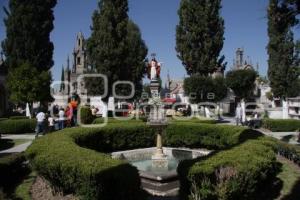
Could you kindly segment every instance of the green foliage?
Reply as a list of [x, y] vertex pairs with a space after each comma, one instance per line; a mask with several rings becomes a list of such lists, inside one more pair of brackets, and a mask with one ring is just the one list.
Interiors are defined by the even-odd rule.
[[214, 72], [219, 62], [218, 57], [223, 47], [224, 37], [224, 21], [220, 15], [221, 1], [219, 0], [212, 1], [208, 0], [182, 0], [180, 6], [178, 13], [180, 20], [176, 30], [176, 50], [180, 59], [185, 67], [188, 74], [191, 75], [195, 74], [206, 75]]
[[48, 84], [48, 89], [51, 81], [51, 73], [44, 71], [40, 72], [28, 62], [26, 62], [18, 67], [10, 69], [8, 75], [8, 80], [7, 85], [10, 92], [11, 92], [10, 97], [11, 100], [16, 103], [25, 102], [30, 102], [46, 100], [49, 94], [50, 90], [46, 92]]
[[50, 33], [54, 27], [53, 24], [54, 17], [53, 13], [53, 9], [56, 4], [56, 0], [49, 0], [41, 1], [31, 0], [27, 1], [11, 0], [9, 3], [9, 11], [5, 10], [8, 17], [4, 20], [6, 28], [6, 38], [2, 44], [3, 50], [6, 57], [5, 64], [9, 67], [8, 84], [10, 91], [12, 101], [17, 102], [23, 102], [44, 101], [51, 100], [50, 95], [50, 89], [51, 75], [49, 71], [53, 64], [52, 56], [54, 47], [50, 39]]
[[234, 71], [229, 71], [226, 75], [226, 82], [228, 87], [232, 89], [237, 97], [242, 98], [247, 98], [251, 96], [255, 87], [255, 81], [257, 77], [257, 73], [255, 71], [251, 70], [232, 70]]
[[214, 79], [210, 77], [206, 77], [198, 75], [194, 75], [184, 80], [184, 89], [187, 95], [189, 95], [192, 103], [207, 102], [207, 101], [212, 102], [217, 102], [225, 98], [227, 94], [227, 89], [226, 84], [224, 78], [220, 77], [218, 77]]
[[[217, 200], [221, 199], [225, 200], [230, 199], [257, 199], [258, 191], [266, 185], [271, 183], [276, 175], [278, 168], [276, 162], [276, 155], [274, 151], [276, 145], [274, 141], [266, 138], [262, 138], [254, 140], [249, 140], [231, 149], [219, 152], [211, 156], [197, 160], [191, 161], [184, 161], [180, 163], [178, 171], [182, 182], [181, 192], [180, 190], [181, 199], [192, 199], [188, 196], [196, 195], [202, 200]], [[194, 185], [193, 193], [190, 195], [190, 185]]]
[[[89, 54], [92, 66], [97, 72], [106, 75], [108, 79], [108, 94], [105, 99], [112, 95], [112, 86], [115, 81], [132, 81], [135, 85], [136, 91], [140, 91], [136, 95], [142, 91], [141, 81], [145, 73], [144, 61], [147, 54], [147, 48], [143, 40], [142, 40], [140, 31], [137, 25], [128, 19], [128, 4], [127, 0], [101, 0], [99, 3], [99, 9], [94, 12], [93, 21], [92, 34], [87, 43], [87, 47]], [[88, 93], [93, 95], [98, 94], [98, 95], [103, 93], [104, 89], [99, 83], [99, 79], [95, 79], [92, 81], [86, 81], [86, 85], [88, 89]], [[118, 94], [130, 94], [128, 87], [117, 89]]]
[[268, 29], [269, 41], [267, 49], [268, 49], [269, 58], [268, 62], [269, 66], [268, 71], [268, 76], [270, 81], [270, 85], [273, 93], [275, 97], [279, 97], [284, 98], [297, 96], [299, 93], [299, 89], [300, 87], [298, 83], [299, 71], [299, 63], [300, 61], [298, 45], [294, 43], [294, 36], [292, 30], [297, 23], [296, 15], [292, 12], [294, 8], [283, 1], [274, 0], [270, 0], [270, 4], [268, 10]]
[[[37, 172], [51, 182], [52, 185], [61, 190], [67, 193], [74, 193], [84, 199], [97, 200], [95, 199], [112, 200], [124, 200], [129, 198], [133, 200], [140, 200], [144, 199], [141, 194], [139, 175], [137, 169], [124, 161], [113, 159], [108, 155], [78, 146], [74, 141], [82, 141], [91, 134], [97, 130], [100, 136], [103, 129], [88, 129], [78, 128], [76, 129], [66, 129], [63, 131], [53, 134], [47, 135], [41, 139], [35, 140], [33, 144], [27, 149], [26, 154]], [[102, 143], [106, 143], [105, 139]]]
[[290, 160], [296, 164], [296, 165], [300, 166], [300, 147], [298, 146], [293, 145], [282, 142], [278, 142], [277, 147], [278, 154]]
[[9, 119], [7, 118], [0, 118], [0, 121], [3, 121]]
[[[179, 147], [200, 148], [215, 149], [213, 150], [221, 149], [225, 149], [233, 146], [237, 144], [243, 140], [249, 134], [249, 130], [244, 128], [232, 126], [221, 126], [223, 125], [218, 126], [207, 124], [202, 124], [190, 123], [187, 122], [183, 123], [173, 124], [167, 127], [167, 133], [164, 137], [164, 143], [166, 146]], [[253, 132], [252, 137], [256, 136]]]
[[36, 124], [36, 120], [34, 119], [20, 119], [18, 120], [10, 119], [8, 120], [0, 121], [0, 134], [16, 134], [29, 133], [33, 133], [35, 130]]
[[[124, 161], [113, 159], [109, 155], [99, 152], [105, 152], [109, 153], [113, 151], [150, 147], [154, 146], [156, 134], [154, 129], [140, 122], [134, 123], [115, 123], [111, 122], [104, 128], [87, 128], [65, 129], [59, 132], [45, 136], [35, 141], [27, 150], [26, 154], [37, 172], [51, 182], [52, 185], [66, 192], [75, 193], [85, 199], [128, 199], [128, 195], [133, 199], [141, 199], [139, 176], [136, 168], [132, 167]], [[262, 147], [272, 144], [270, 141], [262, 141], [254, 145], [250, 144], [245, 147], [238, 148], [233, 147], [249, 139], [255, 139], [262, 135], [251, 130], [239, 127], [231, 126], [218, 126], [206, 124], [199, 124], [192, 122], [178, 122], [178, 124], [170, 124], [167, 129], [164, 138], [166, 146], [179, 147], [191, 147], [200, 148], [205, 147], [215, 149], [223, 149], [234, 148], [234, 151], [226, 150], [224, 154], [217, 155], [216, 162], [213, 166], [218, 166], [233, 158], [232, 164], [245, 165], [246, 159], [249, 164], [249, 168], [257, 165], [258, 167], [252, 170], [247, 168], [251, 173], [250, 175], [257, 175], [260, 169], [261, 175], [255, 176], [251, 176], [253, 181], [262, 180], [262, 176], [269, 175], [269, 164], [274, 165], [268, 159], [263, 163], [263, 155], [269, 154], [271, 160], [274, 157], [269, 148]], [[193, 169], [195, 176], [198, 172], [197, 163]], [[180, 173], [183, 174], [187, 168], [180, 168]], [[189, 174], [188, 178], [193, 177], [191, 172]], [[243, 167], [241, 173], [247, 171]], [[247, 182], [243, 188], [248, 187]], [[251, 181], [249, 188], [253, 186]], [[246, 153], [246, 157], [241, 156]], [[182, 182], [187, 180], [182, 178]], [[189, 188], [189, 185], [183, 185]], [[209, 187], [213, 187], [210, 183]]]
[[10, 116], [9, 119], [14, 120], [26, 119], [30, 119], [28, 117], [24, 116]]
[[300, 127], [300, 122], [299, 120], [287, 119], [265, 119], [264, 118], [262, 127], [270, 130], [274, 132], [279, 132], [294, 131], [298, 130]]
[[93, 117], [90, 107], [86, 107], [82, 106], [84, 107], [80, 107], [80, 117], [81, 123], [86, 124], [90, 124], [94, 121], [95, 117], [94, 115]]

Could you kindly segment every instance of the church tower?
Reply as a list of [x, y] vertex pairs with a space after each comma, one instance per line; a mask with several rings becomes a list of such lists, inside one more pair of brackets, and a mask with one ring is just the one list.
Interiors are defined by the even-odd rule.
[[242, 68], [244, 64], [243, 62], [244, 62], [243, 58], [244, 52], [244, 50], [240, 48], [238, 48], [236, 52], [236, 67], [234, 68], [238, 69], [242, 69]]
[[86, 61], [85, 44], [85, 40], [83, 35], [82, 32], [79, 32], [77, 35], [75, 47], [73, 53], [73, 59], [74, 57], [73, 64], [73, 68], [72, 72], [78, 74], [82, 74], [85, 72], [86, 68]]

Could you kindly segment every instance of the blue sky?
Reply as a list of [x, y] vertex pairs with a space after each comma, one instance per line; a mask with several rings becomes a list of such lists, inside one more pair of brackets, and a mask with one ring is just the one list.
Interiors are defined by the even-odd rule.
[[[266, 11], [268, 0], [222, 0], [223, 8], [221, 13], [225, 21], [225, 38], [224, 47], [222, 52], [226, 57], [228, 64], [227, 70], [232, 66], [236, 48], [241, 47], [245, 49], [245, 57], [249, 56], [254, 64], [259, 63], [260, 67], [260, 73], [266, 76], [267, 68], [267, 55], [266, 46], [268, 41], [267, 30], [267, 15]], [[134, 22], [138, 24], [141, 30], [143, 38], [148, 46], [149, 54], [155, 52], [159, 61], [163, 62], [162, 77], [165, 78], [168, 70], [172, 79], [181, 79], [186, 75], [185, 70], [180, 61], [176, 56], [175, 45], [175, 28], [179, 20], [177, 13], [180, 4], [180, 0], [129, 0], [129, 16]], [[65, 65], [67, 56], [71, 54], [74, 47], [76, 35], [81, 30], [85, 37], [89, 37], [91, 32], [90, 27], [92, 23], [91, 17], [93, 12], [97, 7], [97, 0], [58, 0], [55, 10], [55, 20], [54, 22], [55, 28], [51, 34], [51, 38], [55, 47], [53, 59], [55, 63], [52, 70], [54, 79], [59, 81], [62, 64]], [[3, 22], [4, 14], [1, 8], [0, 15], [0, 40], [5, 39], [5, 27]], [[0, 6], [7, 5], [8, 0], [0, 0]], [[297, 37], [299, 38], [299, 27]]]

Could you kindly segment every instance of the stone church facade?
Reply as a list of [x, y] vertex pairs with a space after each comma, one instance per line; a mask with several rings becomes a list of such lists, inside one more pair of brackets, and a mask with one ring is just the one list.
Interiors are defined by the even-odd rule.
[[[59, 95], [61, 95], [61, 98], [55, 100], [54, 104], [56, 104], [60, 106], [66, 106], [69, 100], [68, 98], [62, 98], [63, 95], [66, 95], [71, 96], [75, 94], [81, 95], [82, 96], [86, 96], [87, 91], [85, 89], [83, 81], [79, 83], [77, 81], [79, 76], [82, 75], [90, 70], [90, 68], [88, 64], [88, 60], [86, 48], [86, 41], [81, 31], [77, 35], [71, 59], [68, 56], [66, 66], [62, 66], [61, 82], [59, 91]], [[84, 98], [83, 101], [81, 102], [84, 102]], [[72, 64], [69, 63], [72, 62]]]

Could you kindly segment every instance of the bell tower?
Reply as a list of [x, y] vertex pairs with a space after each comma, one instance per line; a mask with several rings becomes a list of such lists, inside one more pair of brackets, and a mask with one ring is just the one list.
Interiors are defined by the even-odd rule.
[[80, 32], [77, 34], [75, 47], [73, 51], [73, 63], [74, 63], [72, 72], [78, 74], [83, 74], [85, 70], [86, 66], [86, 61], [85, 44], [85, 40], [83, 35], [82, 32]]

